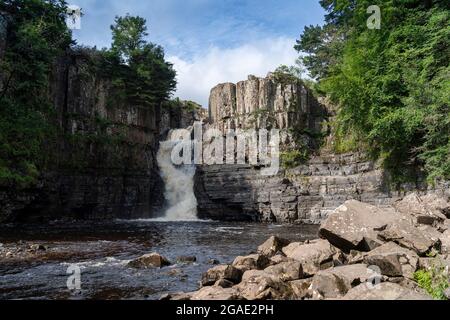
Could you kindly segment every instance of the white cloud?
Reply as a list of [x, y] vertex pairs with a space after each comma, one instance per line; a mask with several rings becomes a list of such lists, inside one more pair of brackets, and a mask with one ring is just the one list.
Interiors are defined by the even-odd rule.
[[175, 56], [168, 57], [168, 60], [173, 63], [178, 75], [178, 88], [175, 96], [185, 100], [193, 100], [207, 107], [210, 90], [219, 83], [230, 82], [236, 83], [236, 82], [247, 79], [250, 74], [263, 77], [269, 72], [275, 70], [280, 64], [293, 65], [299, 54], [293, 48], [295, 40], [283, 37], [278, 38], [259, 40], [233, 48], [222, 49], [214, 46], [206, 49], [203, 53], [197, 55], [190, 61], [183, 60], [182, 58]]

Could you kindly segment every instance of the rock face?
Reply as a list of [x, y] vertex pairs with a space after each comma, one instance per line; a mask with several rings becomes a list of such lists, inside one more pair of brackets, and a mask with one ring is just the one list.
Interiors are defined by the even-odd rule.
[[322, 130], [321, 125], [323, 121], [327, 116], [327, 111], [304, 85], [300, 83], [284, 84], [278, 83], [271, 73], [265, 78], [261, 78], [250, 75], [246, 81], [242, 81], [236, 84], [228, 83], [218, 85], [211, 90], [209, 102], [210, 119], [214, 127], [225, 133], [229, 129], [269, 129], [276, 128], [282, 130], [282, 144], [286, 146], [295, 146], [297, 142], [294, 136], [290, 134], [289, 129], [296, 127], [310, 130], [314, 132]]
[[55, 63], [51, 78], [50, 92], [62, 134], [59, 138], [58, 162], [48, 172], [44, 172], [39, 185], [32, 189], [17, 191], [10, 188], [0, 188], [0, 220], [52, 219], [65, 217], [79, 219], [141, 218], [154, 216], [163, 204], [163, 186], [156, 160], [160, 140], [169, 129], [192, 124], [194, 120], [201, 118], [200, 111], [163, 107], [150, 108], [132, 104], [118, 102], [114, 98], [110, 81], [106, 78], [96, 74], [90, 66], [91, 56], [96, 52], [86, 51], [76, 51], [62, 57]]
[[[312, 151], [316, 155], [306, 163], [294, 169], [280, 170], [278, 175], [270, 177], [262, 176], [260, 167], [240, 165], [199, 166], [196, 174], [195, 191], [198, 202], [198, 211], [201, 218], [214, 220], [280, 222], [320, 223], [337, 207], [347, 200], [353, 199], [374, 205], [389, 205], [405, 196], [390, 189], [389, 175], [375, 163], [360, 154], [335, 155], [323, 150], [322, 154]], [[277, 83], [274, 76], [269, 74], [265, 79], [252, 76], [236, 85], [232, 83], [220, 84], [212, 89], [209, 104], [210, 126], [225, 134], [228, 129], [268, 129], [275, 128], [280, 130], [280, 147], [282, 152], [297, 150], [307, 147], [313, 151], [317, 151], [319, 143], [309, 135], [297, 134], [303, 132], [329, 134], [328, 121], [334, 114], [333, 108], [322, 98], [319, 102], [306, 87], [300, 83], [285, 84]], [[427, 191], [425, 184], [401, 186], [408, 192], [418, 190]], [[444, 183], [436, 190], [450, 195], [450, 183]], [[429, 215], [417, 217], [424, 222], [433, 223]]]
[[362, 155], [348, 154], [347, 155], [314, 157], [306, 164], [294, 169], [285, 170], [281, 169], [278, 175], [269, 177], [261, 175], [260, 170], [247, 165], [199, 166], [196, 174], [195, 193], [197, 198], [199, 216], [205, 219], [239, 221], [292, 222], [319, 223], [346, 200], [353, 199], [376, 205], [388, 205], [399, 198], [393, 195], [386, 186], [383, 171], [379, 169], [371, 162], [364, 159]]

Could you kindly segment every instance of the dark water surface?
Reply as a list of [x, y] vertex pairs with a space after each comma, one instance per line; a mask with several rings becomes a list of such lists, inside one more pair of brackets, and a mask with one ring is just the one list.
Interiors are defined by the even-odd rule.
[[[277, 235], [291, 240], [298, 241], [317, 238], [317, 226], [264, 225], [260, 224], [212, 222], [166, 222], [144, 221], [117, 221], [109, 223], [81, 223], [17, 226], [0, 226], [0, 299], [158, 299], [163, 293], [182, 291], [187, 292], [197, 290], [201, 274], [211, 267], [208, 260], [215, 259], [223, 263], [231, 263], [236, 256], [250, 254], [271, 235]], [[178, 256], [195, 256], [198, 261], [193, 264], [178, 264], [160, 269], [135, 270], [126, 265], [130, 260], [151, 252], [158, 252], [174, 262]], [[81, 291], [72, 291], [67, 288], [67, 269], [71, 264], [75, 264], [81, 268]], [[45, 245], [48, 250], [29, 250], [32, 245]]]

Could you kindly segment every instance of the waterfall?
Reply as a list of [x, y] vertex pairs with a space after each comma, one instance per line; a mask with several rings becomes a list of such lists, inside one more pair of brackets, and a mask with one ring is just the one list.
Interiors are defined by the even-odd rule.
[[194, 193], [194, 178], [196, 169], [194, 165], [189, 165], [175, 166], [171, 159], [172, 150], [175, 145], [180, 142], [179, 137], [179, 130], [174, 130], [169, 133], [168, 140], [160, 143], [160, 148], [158, 152], [157, 159], [160, 170], [160, 174], [165, 184], [165, 190], [164, 194], [167, 206], [163, 219], [169, 221], [188, 221], [197, 220], [197, 200]]

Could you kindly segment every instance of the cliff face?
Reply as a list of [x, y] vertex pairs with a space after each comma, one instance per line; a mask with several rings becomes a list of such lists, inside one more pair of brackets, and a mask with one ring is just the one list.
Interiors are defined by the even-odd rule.
[[372, 162], [366, 160], [359, 155], [350, 154], [337, 156], [333, 155], [313, 158], [306, 164], [291, 170], [282, 170], [277, 176], [269, 177], [263, 176], [258, 168], [247, 166], [203, 166], [197, 171], [196, 184], [196, 194], [199, 206], [199, 216], [204, 219], [225, 220], [239, 220], [274, 222], [289, 222], [318, 223], [336, 208], [349, 199], [355, 199], [376, 205], [387, 205], [397, 198], [390, 193], [384, 182], [384, 172], [376, 168]]
[[[319, 223], [332, 211], [347, 200], [353, 199], [381, 206], [388, 205], [405, 194], [390, 191], [387, 174], [372, 161], [359, 154], [336, 155], [323, 151], [320, 156], [313, 157], [305, 164], [290, 170], [281, 170], [277, 176], [269, 177], [262, 176], [259, 167], [229, 165], [215, 166], [200, 166], [197, 171], [195, 192], [197, 197], [199, 216], [204, 219], [313, 223]], [[274, 121], [268, 125], [285, 131], [284, 148], [292, 150], [298, 147], [291, 133], [296, 131], [323, 132], [327, 127], [322, 123], [333, 111], [322, 105], [316, 100], [308, 89], [301, 85], [277, 85], [271, 77], [261, 79], [250, 76], [248, 81], [241, 82], [236, 86], [229, 83], [219, 85], [212, 89], [210, 101], [210, 115], [213, 126], [222, 130], [237, 128], [262, 128], [267, 125], [267, 118], [259, 110], [268, 110]], [[404, 191], [419, 188], [426, 192], [426, 186], [404, 186]], [[449, 192], [448, 187], [443, 186], [441, 192]], [[308, 145], [314, 147], [315, 143], [310, 140]]]
[[[299, 143], [298, 139], [291, 134], [290, 129], [296, 128], [298, 131], [321, 132], [323, 120], [327, 117], [327, 110], [317, 101], [306, 87], [302, 83], [288, 84], [278, 83], [271, 73], [265, 78], [260, 78], [250, 75], [247, 80], [236, 84], [228, 83], [218, 85], [211, 90], [209, 104], [210, 118], [214, 127], [225, 133], [229, 129], [280, 129], [281, 133], [282, 145], [294, 147]], [[308, 144], [314, 142], [305, 135]]]
[[57, 62], [52, 73], [50, 93], [55, 109], [59, 129], [55, 162], [48, 171], [43, 173], [38, 186], [25, 190], [16, 190], [9, 188], [0, 189], [0, 220], [24, 220], [48, 218], [62, 218], [97, 219], [151, 217], [157, 214], [163, 203], [163, 184], [160, 178], [156, 160], [156, 155], [161, 137], [171, 128], [177, 128], [189, 125], [201, 116], [194, 110], [189, 111], [181, 107], [161, 107], [151, 108], [115, 101], [110, 81], [98, 75], [90, 68], [89, 55], [80, 52], [68, 54]]

